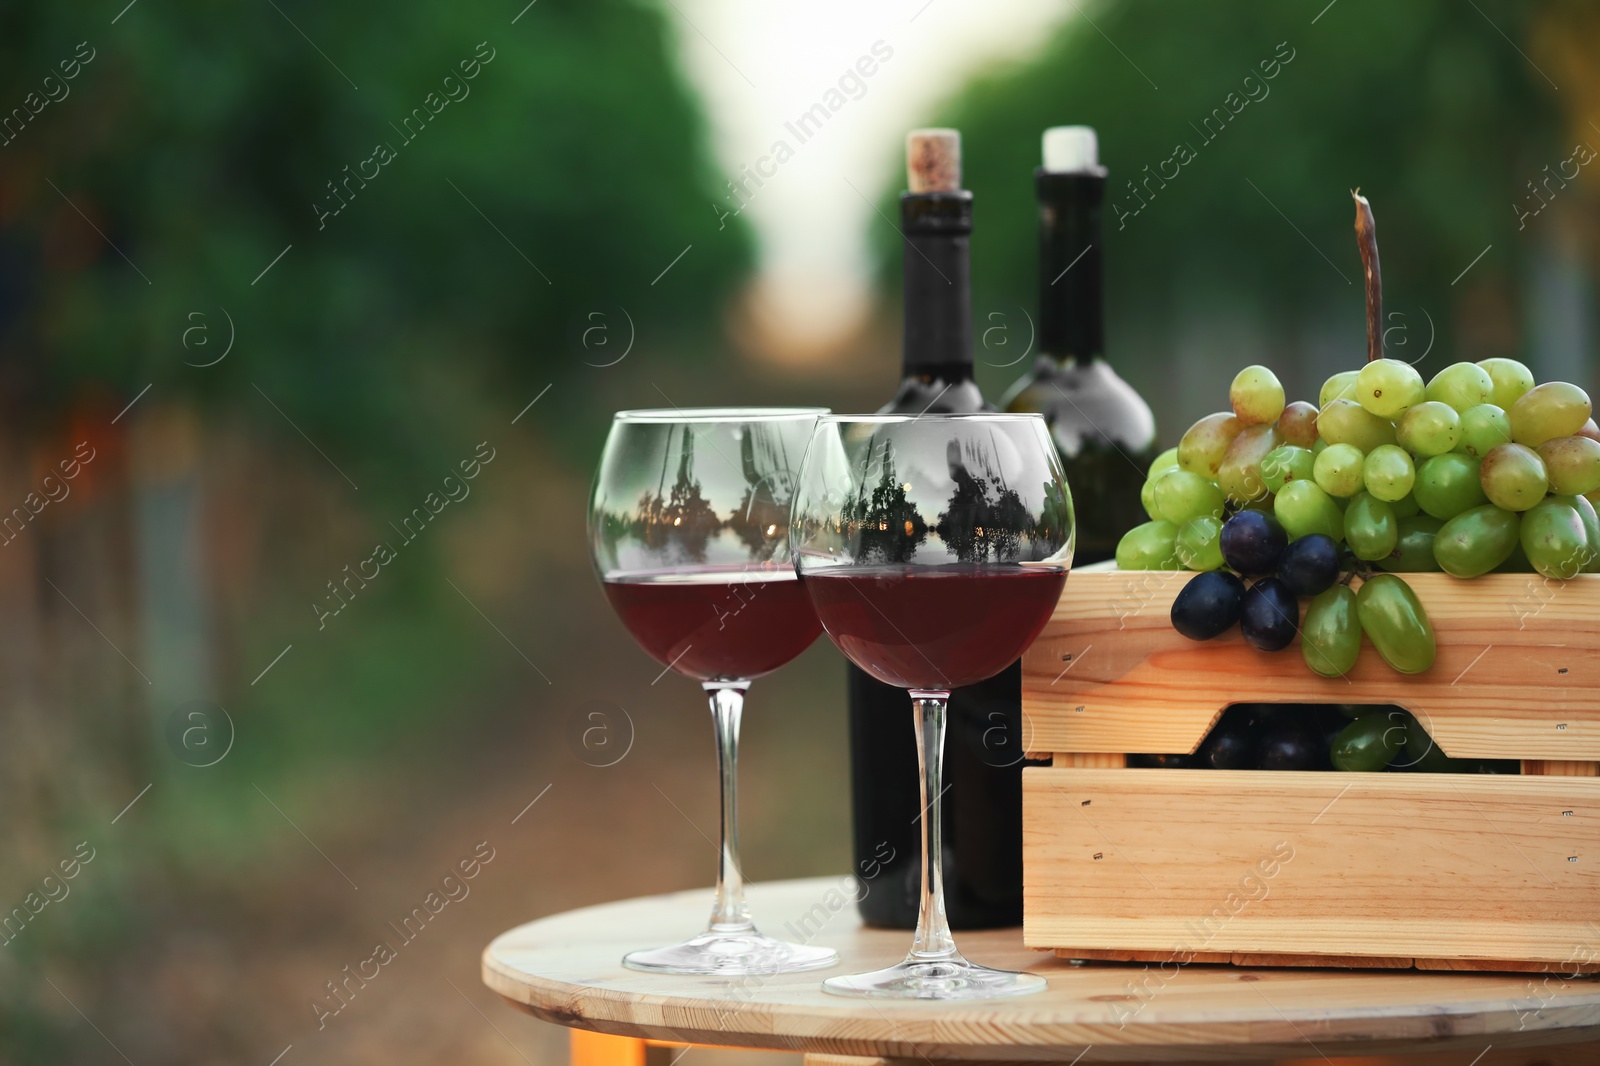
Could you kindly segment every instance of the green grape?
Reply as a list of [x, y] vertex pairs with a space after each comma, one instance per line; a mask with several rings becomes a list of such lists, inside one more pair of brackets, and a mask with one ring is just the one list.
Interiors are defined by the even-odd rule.
[[1174, 570], [1181, 569], [1175, 550], [1177, 527], [1169, 521], [1155, 520], [1135, 527], [1127, 532], [1119, 541], [1116, 551], [1117, 567], [1122, 570]]
[[1582, 495], [1600, 489], [1600, 442], [1588, 437], [1575, 435], [1550, 439], [1539, 446], [1538, 455], [1545, 465], [1551, 493], [1563, 495]]
[[1319, 392], [1318, 407], [1326, 407], [1328, 403], [1336, 399], [1355, 400], [1357, 379], [1360, 372], [1352, 370], [1338, 373], [1327, 379]]
[[1363, 631], [1388, 665], [1399, 672], [1411, 674], [1423, 672], [1433, 665], [1436, 652], [1435, 636], [1425, 611], [1410, 586], [1401, 577], [1382, 572], [1364, 582], [1357, 593], [1357, 612]]
[[1521, 545], [1534, 569], [1546, 577], [1564, 580], [1574, 577], [1593, 563], [1593, 553], [1583, 518], [1570, 497], [1558, 496], [1545, 499], [1524, 513], [1521, 526]]
[[1318, 439], [1316, 424], [1319, 411], [1316, 406], [1304, 401], [1297, 401], [1288, 405], [1280, 416], [1277, 423], [1280, 435], [1287, 443], [1308, 449], [1312, 447]]
[[1566, 382], [1549, 382], [1531, 389], [1516, 401], [1508, 411], [1511, 440], [1529, 447], [1536, 447], [1550, 439], [1578, 434], [1592, 414], [1590, 399], [1585, 391], [1577, 386]]
[[1287, 482], [1297, 479], [1307, 479], [1312, 477], [1315, 457], [1309, 449], [1292, 445], [1280, 445], [1265, 456], [1261, 463], [1261, 475], [1268, 490], [1275, 493], [1281, 490]]
[[1235, 375], [1229, 391], [1230, 402], [1234, 412], [1241, 422], [1247, 425], [1275, 423], [1285, 409], [1285, 391], [1278, 378], [1268, 367], [1251, 364]]
[[1506, 560], [1494, 569], [1493, 573], [1533, 573], [1533, 569], [1520, 542], [1520, 523], [1519, 526], [1519, 540]]
[[1163, 472], [1179, 467], [1178, 456], [1178, 449], [1174, 447], [1161, 452], [1152, 462], [1147, 472], [1147, 479], [1153, 481]]
[[1402, 448], [1396, 445], [1381, 445], [1366, 456], [1363, 466], [1363, 482], [1367, 491], [1380, 500], [1391, 502], [1404, 498], [1411, 492], [1415, 477], [1415, 470], [1411, 456]]
[[1147, 516], [1153, 520], [1158, 519], [1154, 496], [1155, 480], [1146, 480], [1141, 488], [1140, 495], [1141, 504]]
[[1405, 756], [1403, 765], [1419, 772], [1437, 773], [1444, 772], [1461, 772], [1454, 764], [1458, 761], [1450, 759], [1430, 736], [1414, 716], [1406, 713], [1403, 725], [1405, 737]]
[[1473, 458], [1457, 453], [1450, 453], [1426, 459], [1418, 469], [1412, 492], [1422, 511], [1441, 519], [1448, 519], [1468, 509], [1488, 502], [1479, 478], [1479, 464]]
[[1336, 770], [1348, 772], [1379, 772], [1394, 760], [1404, 745], [1406, 735], [1403, 726], [1395, 723], [1386, 709], [1365, 713], [1351, 722], [1335, 737], [1330, 750], [1330, 758]]
[[1474, 363], [1459, 362], [1442, 369], [1428, 384], [1424, 393], [1427, 400], [1442, 402], [1459, 412], [1464, 412], [1471, 407], [1489, 402], [1494, 392], [1494, 384], [1489, 372]]
[[1461, 435], [1454, 451], [1479, 459], [1495, 446], [1511, 442], [1510, 420], [1505, 411], [1494, 404], [1484, 404], [1470, 408], [1461, 414]]
[[1180, 440], [1177, 449], [1178, 464], [1185, 470], [1214, 478], [1227, 449], [1243, 428], [1243, 424], [1230, 412], [1219, 412], [1205, 416], [1193, 424]]
[[1312, 445], [1311, 450], [1314, 457], [1319, 454], [1328, 447], [1328, 442], [1320, 438]]
[[1153, 495], [1157, 518], [1179, 525], [1197, 517], [1222, 514], [1224, 501], [1222, 492], [1212, 480], [1195, 473], [1180, 469], [1172, 469], [1163, 474], [1156, 480]]
[[1361, 450], [1350, 444], [1332, 444], [1314, 459], [1313, 477], [1319, 487], [1332, 496], [1349, 497], [1361, 490], [1363, 467], [1365, 457]]
[[1364, 453], [1384, 444], [1395, 444], [1397, 439], [1392, 423], [1367, 411], [1358, 403], [1352, 400], [1334, 399], [1324, 406], [1319, 414], [1318, 427], [1320, 437], [1329, 444], [1347, 443], [1357, 447]]
[[1530, 369], [1522, 363], [1514, 359], [1496, 357], [1480, 360], [1477, 365], [1488, 373], [1493, 384], [1493, 391], [1489, 402], [1508, 410], [1524, 394], [1534, 387], [1535, 379]]
[[1419, 514], [1398, 520], [1399, 535], [1396, 547], [1388, 559], [1381, 561], [1382, 568], [1391, 572], [1436, 572], [1441, 569], [1434, 554], [1436, 537], [1443, 524], [1441, 520], [1428, 515]]
[[1175, 555], [1184, 568], [1196, 571], [1206, 571], [1220, 569], [1224, 563], [1220, 546], [1221, 518], [1208, 515], [1190, 519], [1179, 528], [1175, 542]]
[[1519, 514], [1487, 503], [1463, 512], [1448, 520], [1439, 531], [1433, 544], [1434, 555], [1440, 567], [1446, 572], [1458, 578], [1473, 578], [1492, 571], [1507, 560], [1519, 543], [1521, 520]]
[[1344, 539], [1356, 557], [1365, 561], [1377, 561], [1385, 559], [1395, 550], [1398, 540], [1398, 522], [1390, 504], [1367, 493], [1361, 493], [1351, 501], [1344, 514]]
[[1330, 677], [1344, 675], [1356, 664], [1361, 648], [1361, 630], [1357, 616], [1355, 592], [1343, 584], [1335, 584], [1312, 599], [1300, 628], [1302, 654], [1305, 662], [1316, 673]]
[[1436, 401], [1427, 401], [1411, 407], [1396, 426], [1397, 442], [1413, 455], [1424, 457], [1447, 453], [1455, 448], [1461, 437], [1461, 415], [1446, 404]]
[[1585, 573], [1600, 573], [1600, 516], [1590, 501], [1584, 495], [1570, 496], [1571, 503], [1576, 508], [1585, 527], [1588, 550], [1582, 570]]
[[1499, 445], [1484, 455], [1480, 468], [1480, 481], [1485, 494], [1490, 502], [1509, 511], [1525, 511], [1545, 497], [1548, 484], [1546, 468], [1538, 453], [1528, 447], [1513, 443]]
[[1420, 511], [1420, 506], [1417, 502], [1413, 493], [1409, 493], [1397, 500], [1389, 501], [1397, 519], [1404, 519], [1417, 515]]
[[1585, 530], [1587, 550], [1581, 554], [1581, 572], [1586, 573], [1600, 572], [1600, 520], [1592, 503], [1584, 496], [1561, 495], [1548, 497], [1549, 500], [1558, 504], [1571, 507], [1577, 512]]
[[1290, 540], [1315, 533], [1327, 535], [1336, 541], [1342, 540], [1344, 521], [1342, 513], [1331, 497], [1311, 480], [1300, 479], [1289, 482], [1274, 498], [1274, 515], [1285, 530]]
[[1384, 358], [1368, 362], [1358, 373], [1355, 399], [1370, 413], [1385, 419], [1397, 419], [1413, 406], [1423, 401], [1425, 388], [1420, 374], [1411, 366], [1403, 361]]
[[1276, 428], [1273, 424], [1258, 424], [1245, 427], [1229, 446], [1217, 471], [1217, 484], [1230, 500], [1240, 503], [1246, 503], [1263, 498], [1269, 494], [1260, 469], [1262, 461], [1280, 442]]

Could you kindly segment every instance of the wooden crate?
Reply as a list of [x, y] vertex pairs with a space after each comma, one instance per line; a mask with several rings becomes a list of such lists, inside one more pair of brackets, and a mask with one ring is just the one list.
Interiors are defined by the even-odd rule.
[[[1145, 960], [1169, 966], [1191, 962], [1587, 972], [1600, 969], [1600, 574], [1563, 583], [1523, 574], [1491, 575], [1466, 582], [1440, 574], [1404, 574], [1428, 610], [1440, 647], [1432, 670], [1409, 678], [1390, 670], [1369, 645], [1346, 678], [1325, 679], [1307, 669], [1296, 646], [1274, 654], [1254, 650], [1237, 633], [1199, 644], [1171, 630], [1169, 608], [1190, 574], [1087, 567], [1072, 573], [1053, 618], [1024, 659], [1024, 744], [1053, 763], [1024, 771], [1025, 942], [1065, 957]], [[1415, 714], [1448, 756], [1522, 760], [1522, 775], [1374, 774], [1128, 769], [1127, 753], [1194, 751], [1227, 706], [1242, 702], [1399, 704]]]

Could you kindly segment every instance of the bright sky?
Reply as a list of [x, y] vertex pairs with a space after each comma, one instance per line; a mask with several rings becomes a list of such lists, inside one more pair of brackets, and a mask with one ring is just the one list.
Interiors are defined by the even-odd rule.
[[[1071, 5], [1027, 0], [816, 0], [782, 4], [769, 0], [667, 0], [666, 13], [676, 24], [689, 76], [702, 93], [713, 125], [717, 158], [729, 180], [758, 165], [771, 177], [746, 184], [752, 195], [745, 213], [760, 241], [761, 273], [750, 308], [764, 334], [791, 339], [790, 359], [827, 346], [860, 322], [868, 300], [867, 228], [890, 224], [876, 217], [872, 201], [892, 174], [903, 173], [903, 138], [973, 73], [1000, 60], [1026, 58], [1073, 9]], [[804, 140], [787, 127], [839, 85], [844, 76], [844, 105]], [[794, 152], [783, 161], [760, 162], [780, 139]], [[861, 78], [853, 68], [864, 56], [875, 73]], [[737, 209], [740, 197], [725, 189], [727, 209]]]

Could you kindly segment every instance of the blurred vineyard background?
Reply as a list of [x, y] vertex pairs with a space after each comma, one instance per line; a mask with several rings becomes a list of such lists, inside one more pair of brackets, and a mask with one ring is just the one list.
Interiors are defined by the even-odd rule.
[[[692, 75], [720, 7], [611, 0], [389, 5], [19, 4], [0, 10], [0, 515], [25, 509], [0, 542], [0, 915], [25, 911], [0, 944], [0, 1062], [107, 1062], [109, 1040], [134, 1063], [265, 1063], [292, 1043], [292, 1062], [561, 1062], [564, 1034], [513, 1015], [477, 984], [477, 950], [511, 923], [589, 902], [706, 884], [714, 858], [715, 774], [699, 694], [639, 653], [607, 611], [588, 569], [583, 517], [591, 469], [614, 408], [732, 402], [877, 407], [896, 380], [898, 235], [864, 211], [877, 277], [867, 314], [800, 359], [750, 303], [769, 248], [752, 217], [732, 214], [715, 108]], [[993, 397], [1021, 372], [1035, 294], [1032, 182], [1040, 129], [1066, 121], [1095, 124], [1112, 177], [1140, 180], [1187, 141], [1196, 157], [1107, 222], [1110, 343], [1118, 364], [1155, 407], [1166, 439], [1222, 401], [1234, 368], [1268, 362], [1299, 397], [1363, 355], [1362, 304], [1348, 190], [1360, 185], [1377, 212], [1395, 353], [1431, 371], [1455, 359], [1518, 354], [1540, 374], [1595, 386], [1600, 171], [1546, 183], [1579, 144], [1600, 145], [1600, 11], [1580, 0], [1171, 4], [1108, 0], [1062, 13], [1019, 57], [947, 86], [903, 123], [961, 127], [980, 226], [973, 245], [980, 380]], [[839, 871], [848, 861], [841, 665], [820, 646], [756, 690], [746, 728], [744, 840], [749, 875], [761, 879]], [[405, 952], [322, 1026], [312, 1004], [483, 840], [496, 858]], [[370, 583], [337, 585], [483, 441], [495, 457]], [[633, 747], [614, 767], [587, 764], [573, 729], [594, 700], [608, 701]], [[1283, 43], [1292, 53], [1263, 97], [1234, 112], [1225, 101]], [[45, 880], [83, 841], [95, 854], [52, 903]], [[319, 211], [378, 141], [397, 157]], [[461, 97], [431, 108], [462, 60], [481, 56], [492, 51]], [[939, 0], [884, 12], [883, 34], [941, 15]], [[58, 467], [84, 441], [95, 457], [65, 483]], [[411, 141], [392, 124], [426, 106], [427, 128]], [[1213, 141], [1198, 128], [1216, 107], [1230, 114]], [[894, 179], [867, 189], [893, 218]], [[880, 175], [893, 173], [901, 145], [885, 138]], [[817, 207], [853, 194], [831, 177]], [[841, 42], [841, 69], [865, 46]]]

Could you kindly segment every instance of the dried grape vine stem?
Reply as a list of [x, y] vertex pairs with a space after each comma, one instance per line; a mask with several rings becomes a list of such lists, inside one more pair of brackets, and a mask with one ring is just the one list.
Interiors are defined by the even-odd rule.
[[1368, 200], [1360, 195], [1359, 187], [1350, 193], [1356, 205], [1355, 229], [1364, 269], [1367, 320], [1368, 362], [1383, 358], [1382, 295], [1382, 283], [1374, 217]]

